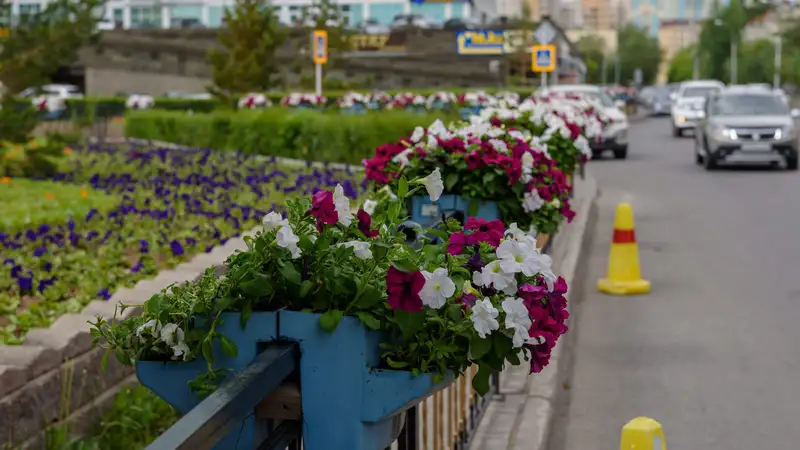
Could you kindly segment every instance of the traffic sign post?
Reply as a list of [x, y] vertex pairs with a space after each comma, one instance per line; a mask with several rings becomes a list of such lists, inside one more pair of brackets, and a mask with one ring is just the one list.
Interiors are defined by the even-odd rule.
[[553, 45], [534, 45], [531, 50], [531, 67], [533, 72], [540, 72], [542, 75], [542, 87], [546, 86], [547, 73], [554, 71], [556, 67], [556, 47]]
[[315, 64], [315, 91], [317, 96], [322, 96], [322, 66], [327, 63], [328, 55], [328, 35], [326, 30], [315, 30], [312, 35], [313, 60]]

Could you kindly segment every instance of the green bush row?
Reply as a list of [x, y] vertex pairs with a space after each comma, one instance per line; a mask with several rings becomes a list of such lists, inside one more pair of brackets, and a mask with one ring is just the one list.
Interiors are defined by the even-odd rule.
[[288, 110], [281, 108], [269, 108], [261, 111], [245, 111], [237, 112], [221, 111], [205, 114], [190, 114], [153, 109], [129, 112], [126, 116], [125, 130], [127, 137], [157, 140], [199, 148], [242, 151], [248, 153], [318, 161], [360, 164], [362, 159], [372, 157], [376, 147], [409, 135], [416, 126], [428, 126], [438, 118], [448, 123], [458, 118], [443, 112], [420, 114], [402, 111], [389, 111], [360, 115], [345, 115], [309, 110]]

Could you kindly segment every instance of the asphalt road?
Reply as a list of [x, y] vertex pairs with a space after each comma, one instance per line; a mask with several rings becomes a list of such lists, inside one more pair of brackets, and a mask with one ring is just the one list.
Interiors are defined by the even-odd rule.
[[[692, 138], [671, 138], [669, 119], [649, 119], [632, 127], [628, 161], [591, 161], [589, 170], [600, 186], [599, 219], [594, 236], [583, 298], [574, 306], [572, 376], [564, 386], [568, 398], [557, 417], [551, 450], [618, 450], [621, 425], [640, 414], [661, 421], [670, 450], [800, 450], [800, 212], [800, 173], [774, 170], [724, 170], [708, 173], [694, 163]], [[636, 217], [636, 230], [644, 277], [652, 281], [652, 293], [639, 297], [611, 297], [596, 292], [595, 283], [605, 273], [615, 205], [622, 200], [632, 202]]]

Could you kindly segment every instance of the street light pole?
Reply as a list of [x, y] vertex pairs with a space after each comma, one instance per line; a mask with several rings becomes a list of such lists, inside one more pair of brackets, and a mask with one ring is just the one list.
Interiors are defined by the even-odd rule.
[[731, 41], [730, 50], [731, 54], [730, 58], [731, 62], [731, 84], [737, 84], [738, 66], [738, 43], [731, 32]]
[[694, 40], [696, 43], [694, 47], [693, 56], [693, 80], [699, 80], [699, 51], [700, 33], [699, 33], [697, 20], [698, 18], [697, 6], [696, 2], [699, 0], [695, 0], [691, 2], [693, 10], [691, 24], [692, 32], [694, 35]]
[[782, 60], [782, 37], [779, 32], [776, 38], [775, 49], [774, 71], [773, 88], [776, 89], [780, 88], [780, 83], [781, 79], [780, 75]]

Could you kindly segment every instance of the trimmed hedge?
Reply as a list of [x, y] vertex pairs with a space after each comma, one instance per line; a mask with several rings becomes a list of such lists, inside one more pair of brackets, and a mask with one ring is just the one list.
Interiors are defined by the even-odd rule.
[[263, 155], [329, 162], [338, 162], [360, 165], [363, 158], [371, 158], [377, 146], [409, 136], [416, 126], [428, 126], [438, 118], [446, 122], [457, 120], [457, 116], [442, 112], [426, 114], [419, 114], [403, 111], [384, 111], [359, 115], [345, 115], [308, 110], [288, 110], [281, 108], [270, 108], [260, 111], [242, 111], [236, 112], [222, 111], [206, 114], [189, 114], [154, 109], [129, 112], [126, 117], [125, 132], [127, 137], [157, 140], [194, 147], [233, 150]]

